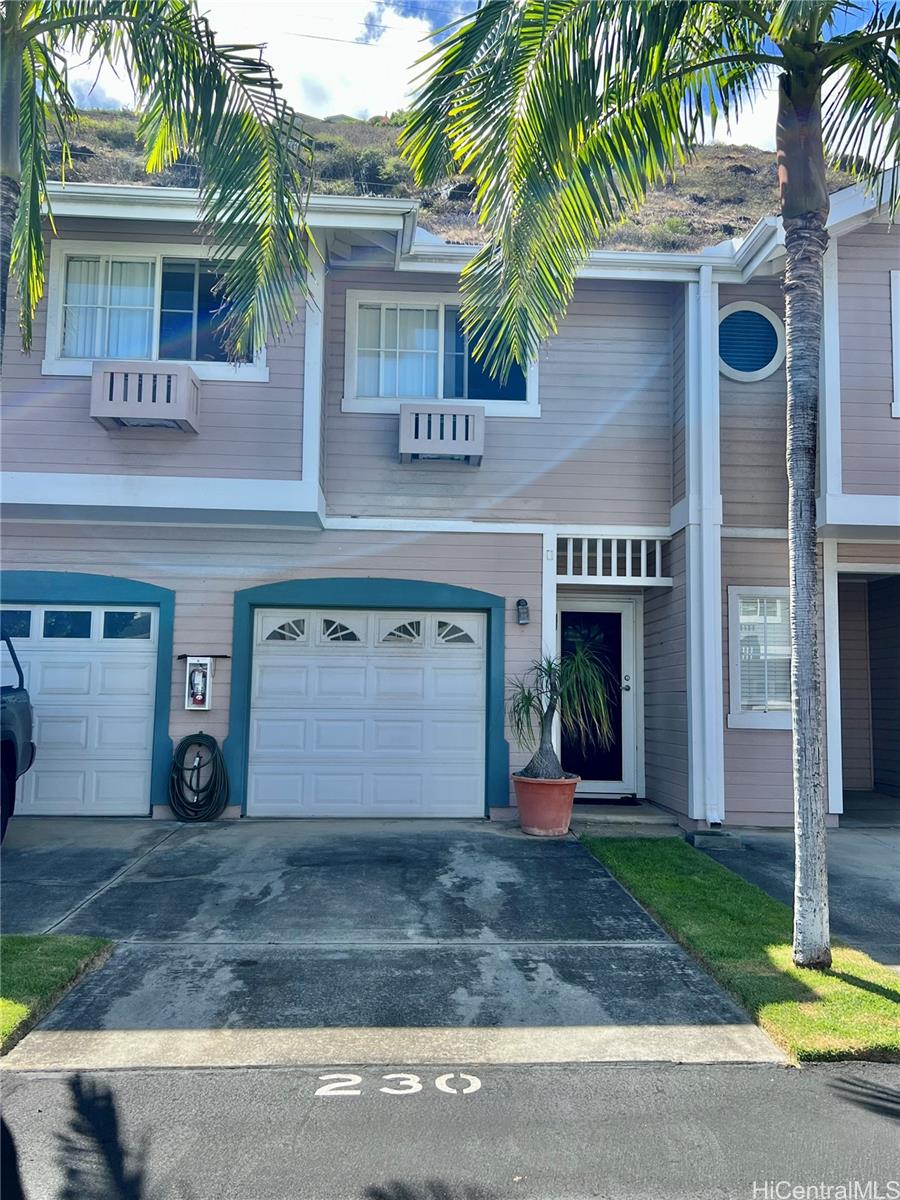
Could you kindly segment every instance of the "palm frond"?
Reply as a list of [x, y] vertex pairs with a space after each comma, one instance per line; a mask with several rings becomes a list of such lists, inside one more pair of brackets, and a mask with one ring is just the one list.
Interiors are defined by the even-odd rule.
[[[44, 98], [44, 117], [55, 96], [66, 110], [68, 92], [58, 74], [53, 76], [51, 47], [77, 51], [85, 60], [118, 64], [131, 80], [141, 112], [139, 131], [147, 146], [147, 171], [161, 171], [185, 155], [196, 157], [201, 171], [200, 210], [202, 231], [227, 265], [221, 284], [221, 318], [229, 355], [240, 360], [283, 334], [296, 317], [298, 295], [305, 295], [308, 265], [305, 215], [311, 171], [312, 144], [299, 117], [280, 95], [280, 86], [257, 46], [219, 44], [208, 22], [197, 14], [193, 0], [100, 0], [94, 2], [48, 0], [28, 6], [27, 22], [32, 44], [44, 53], [44, 61], [36, 63], [35, 92]], [[31, 290], [23, 295], [23, 316], [29, 323], [38, 275], [33, 270]]]
[[641, 203], [650, 188], [681, 167], [706, 129], [731, 118], [764, 83], [775, 57], [763, 49], [758, 21], [713, 3], [635, 4], [619, 0], [490, 0], [425, 59], [427, 76], [403, 137], [404, 151], [421, 183], [435, 179], [451, 160], [456, 170], [469, 173], [475, 181], [474, 208], [488, 244], [463, 271], [463, 322], [476, 355], [491, 373], [504, 378], [514, 362], [523, 364], [534, 358], [542, 340], [553, 333], [571, 298], [576, 272], [600, 235]]
[[886, 40], [862, 42], [836, 62], [825, 85], [823, 101], [823, 135], [829, 161], [859, 178], [869, 188], [882, 188], [882, 181], [886, 181], [886, 188], [880, 197], [894, 215], [900, 208], [900, 171], [897, 166], [900, 147], [900, 32]]
[[45, 250], [43, 224], [43, 212], [49, 209], [46, 190], [49, 153], [49, 129], [51, 125], [60, 145], [61, 168], [64, 175], [70, 159], [67, 129], [75, 114], [75, 107], [67, 86], [65, 61], [39, 42], [30, 42], [23, 53], [22, 89], [20, 101], [19, 146], [21, 169], [19, 206], [12, 232], [10, 268], [20, 297], [19, 322], [23, 349], [28, 351], [31, 345], [33, 316], [44, 291], [45, 281]]

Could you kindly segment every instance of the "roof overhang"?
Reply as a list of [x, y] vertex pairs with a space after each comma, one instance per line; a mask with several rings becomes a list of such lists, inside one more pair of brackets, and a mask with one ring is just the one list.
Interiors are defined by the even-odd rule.
[[[198, 224], [200, 219], [199, 194], [197, 189], [140, 185], [66, 184], [51, 182], [48, 186], [49, 207], [55, 217], [75, 217]], [[418, 201], [406, 199], [312, 195], [308, 204], [306, 218], [311, 229], [391, 232], [398, 235], [400, 252], [407, 253], [412, 247], [416, 225]]]
[[[479, 246], [450, 244], [416, 236], [419, 201], [408, 199], [312, 195], [305, 216], [314, 236], [318, 230], [334, 263], [350, 262], [357, 247], [376, 265], [392, 260], [397, 271], [458, 274], [477, 253]], [[649, 281], [689, 282], [698, 279], [703, 268], [710, 269], [715, 283], [744, 283], [755, 276], [780, 271], [784, 250], [783, 222], [775, 216], [762, 218], [744, 239], [730, 241], [693, 253], [599, 250], [591, 253], [577, 275], [581, 279], [631, 279]], [[199, 192], [195, 189], [129, 185], [49, 183], [48, 194], [53, 215], [199, 224]], [[893, 168], [884, 174], [877, 188], [855, 185], [833, 194], [827, 228], [835, 238], [882, 215], [891, 191]]]

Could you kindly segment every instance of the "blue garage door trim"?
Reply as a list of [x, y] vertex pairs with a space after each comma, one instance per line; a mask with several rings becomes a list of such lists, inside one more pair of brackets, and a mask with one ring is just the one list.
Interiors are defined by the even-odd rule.
[[97, 606], [111, 604], [131, 604], [158, 607], [159, 620], [150, 795], [149, 815], [153, 805], [168, 805], [168, 785], [172, 756], [172, 742], [169, 735], [175, 594], [172, 590], [132, 579], [94, 574], [46, 571], [2, 571], [0, 575], [0, 597], [4, 603], [38, 604], [63, 603]]
[[430, 611], [469, 611], [487, 614], [485, 816], [491, 807], [509, 805], [509, 751], [504, 732], [504, 674], [505, 598], [493, 594], [462, 587], [416, 580], [373, 578], [288, 580], [235, 592], [231, 697], [229, 732], [223, 751], [230, 781], [232, 803], [240, 803], [242, 814], [246, 812], [246, 805], [254, 611], [258, 608], [319, 607], [358, 609], [418, 609]]

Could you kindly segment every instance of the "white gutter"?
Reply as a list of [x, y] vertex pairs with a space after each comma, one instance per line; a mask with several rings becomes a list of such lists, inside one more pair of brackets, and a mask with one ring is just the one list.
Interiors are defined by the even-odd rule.
[[[47, 189], [50, 209], [55, 217], [94, 217], [103, 219], [150, 220], [157, 222], [188, 222], [196, 225], [200, 220], [198, 189], [139, 185], [121, 185], [50, 182]], [[376, 229], [400, 232], [404, 253], [412, 248], [419, 201], [404, 199], [313, 195], [310, 199], [307, 211], [307, 223], [315, 228]]]

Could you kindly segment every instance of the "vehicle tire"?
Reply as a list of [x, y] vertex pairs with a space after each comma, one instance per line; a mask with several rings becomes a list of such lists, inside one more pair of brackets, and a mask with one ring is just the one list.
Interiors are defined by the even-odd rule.
[[2, 770], [2, 785], [0, 785], [0, 843], [5, 838], [8, 822], [13, 813], [15, 798], [15, 781], [9, 770]]

